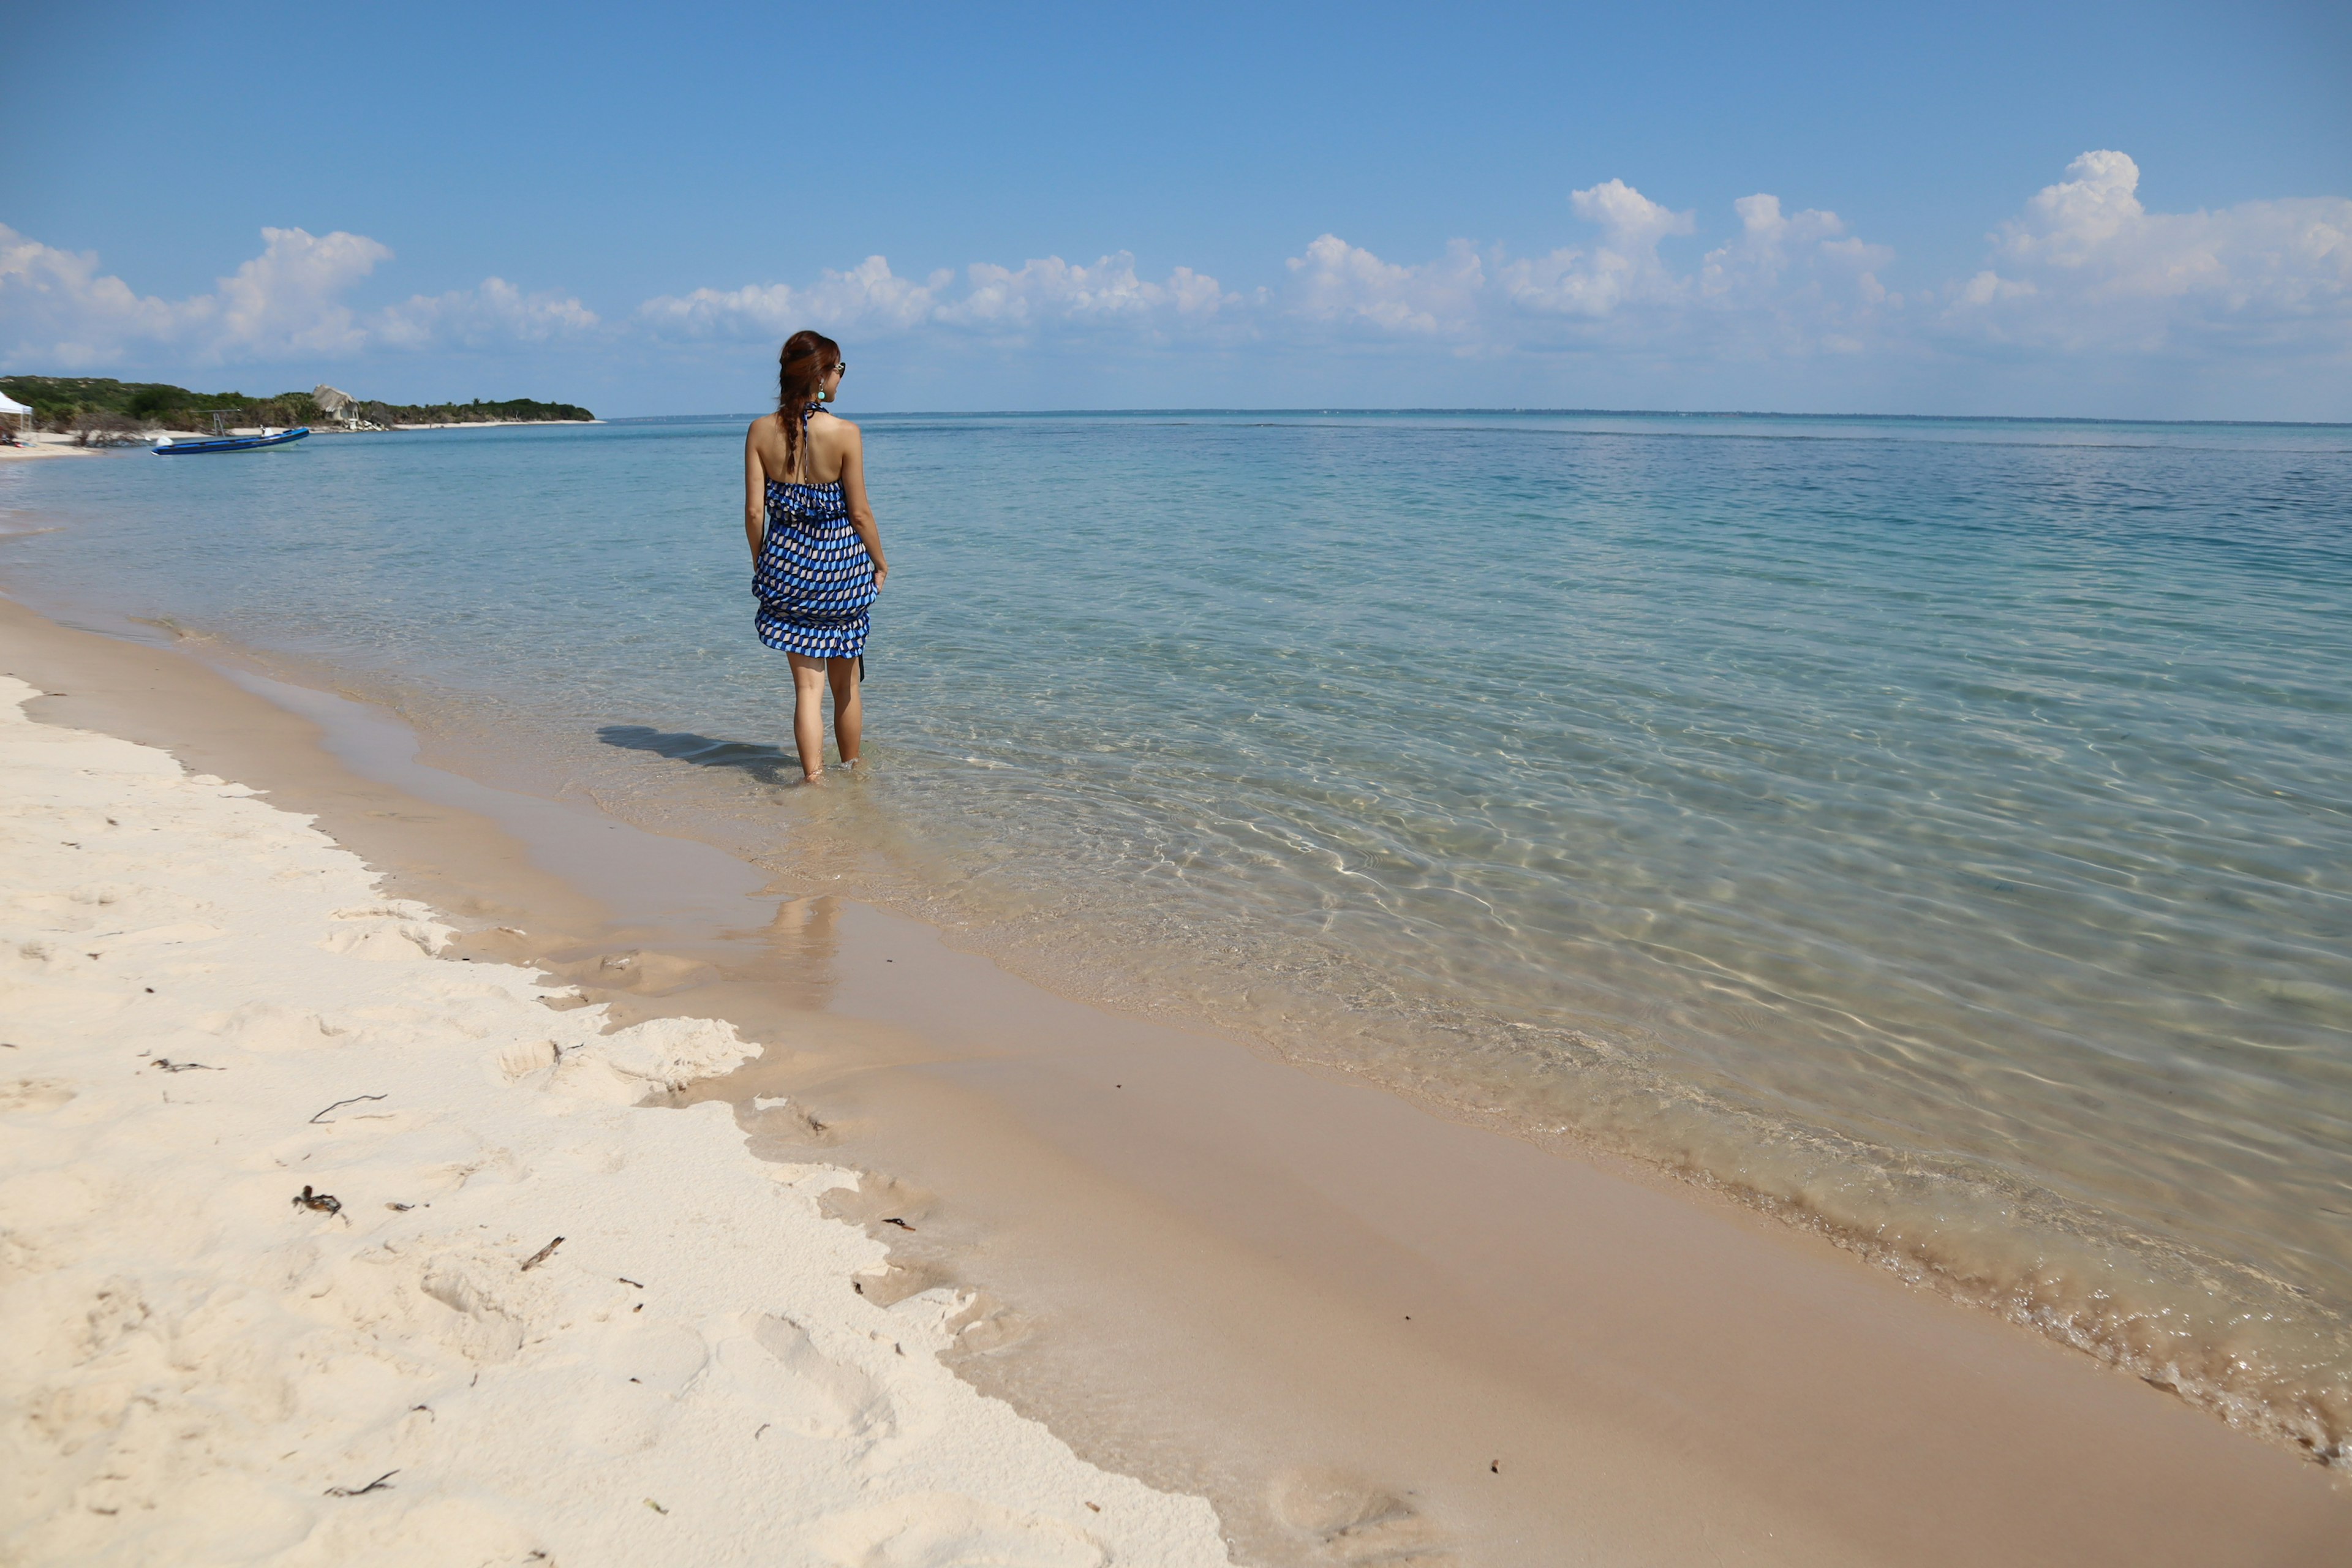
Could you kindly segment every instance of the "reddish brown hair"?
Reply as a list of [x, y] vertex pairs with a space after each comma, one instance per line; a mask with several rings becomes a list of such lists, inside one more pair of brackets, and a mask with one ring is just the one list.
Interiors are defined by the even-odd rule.
[[808, 409], [819, 403], [823, 380], [842, 361], [839, 348], [833, 339], [805, 329], [790, 336], [782, 347], [779, 363], [778, 416], [787, 447], [788, 472], [797, 476], [802, 470], [801, 442]]

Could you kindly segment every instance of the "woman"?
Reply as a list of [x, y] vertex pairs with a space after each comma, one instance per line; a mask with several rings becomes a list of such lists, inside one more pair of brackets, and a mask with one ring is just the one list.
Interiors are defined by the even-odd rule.
[[758, 636], [765, 645], [788, 654], [795, 686], [794, 738], [806, 782], [816, 782], [824, 773], [822, 700], [828, 683], [833, 693], [836, 742], [844, 767], [856, 767], [862, 740], [861, 658], [874, 604], [887, 578], [887, 563], [864, 483], [861, 430], [822, 408], [835, 397], [846, 367], [834, 341], [804, 330], [786, 340], [780, 356], [778, 411], [751, 424], [745, 447], [745, 529], [753, 561]]

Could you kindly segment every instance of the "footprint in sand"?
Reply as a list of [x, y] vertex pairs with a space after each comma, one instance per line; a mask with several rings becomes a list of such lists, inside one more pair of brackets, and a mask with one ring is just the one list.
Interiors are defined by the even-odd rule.
[[922, 1260], [910, 1264], [893, 1260], [877, 1271], [862, 1272], [852, 1277], [856, 1290], [869, 1301], [886, 1309], [925, 1291], [955, 1283], [951, 1273], [940, 1264]]
[[424, 1295], [447, 1308], [453, 1315], [435, 1324], [444, 1340], [468, 1360], [482, 1365], [510, 1361], [520, 1351], [530, 1325], [552, 1314], [546, 1289], [515, 1274], [512, 1258], [502, 1254], [452, 1251], [435, 1256], [425, 1267], [419, 1284]]
[[319, 945], [331, 952], [375, 961], [404, 961], [433, 955], [446, 943], [446, 930], [423, 917], [430, 913], [422, 904], [396, 902], [340, 910], [331, 917], [342, 926], [320, 940]]
[[948, 1320], [947, 1327], [953, 1339], [943, 1359], [954, 1363], [971, 1358], [992, 1355], [1027, 1342], [1035, 1330], [1031, 1318], [1003, 1304], [985, 1290], [971, 1292], [961, 1310]]
[[363, 1510], [326, 1510], [299, 1552], [278, 1561], [312, 1564], [530, 1564], [548, 1561], [534, 1534], [492, 1504], [472, 1500], [441, 1498], [403, 1502], [398, 1493], [385, 1493], [370, 1500], [375, 1506]]
[[795, 1163], [808, 1148], [837, 1143], [844, 1134], [838, 1126], [820, 1117], [802, 1102], [782, 1099], [758, 1099], [748, 1107], [738, 1107], [738, 1125], [748, 1136], [747, 1150], [755, 1158], [782, 1163]]
[[502, 1047], [494, 1058], [494, 1069], [503, 1082], [514, 1083], [534, 1072], [553, 1067], [560, 1058], [560, 1047], [551, 1038], [530, 1041], [511, 1042]]
[[722, 1342], [717, 1358], [730, 1386], [774, 1426], [810, 1437], [842, 1441], [881, 1438], [896, 1429], [896, 1412], [885, 1392], [861, 1371], [826, 1357], [797, 1324], [780, 1317], [761, 1315], [748, 1320], [747, 1332]]
[[327, 1047], [347, 1038], [347, 1031], [326, 1021], [318, 1014], [267, 1001], [253, 1001], [243, 1005], [205, 1026], [231, 1045], [261, 1054], [310, 1050]]
[[1315, 1562], [1355, 1567], [1445, 1568], [1456, 1561], [1432, 1523], [1392, 1490], [1340, 1471], [1303, 1466], [1276, 1475], [1268, 1489], [1269, 1512], [1286, 1530], [1315, 1543]]
[[961, 1494], [924, 1492], [822, 1519], [812, 1530], [809, 1543], [821, 1562], [843, 1568], [1096, 1568], [1108, 1564], [1110, 1555], [1099, 1541], [1076, 1525], [1045, 1516], [1022, 1513]]
[[33, 1170], [0, 1181], [0, 1230], [19, 1230], [35, 1234], [83, 1225], [103, 1213], [117, 1197], [117, 1183], [92, 1162], [64, 1169]]
[[647, 1323], [641, 1326], [624, 1326], [607, 1337], [597, 1357], [602, 1374], [593, 1392], [582, 1399], [572, 1426], [577, 1446], [607, 1456], [618, 1456], [652, 1447], [675, 1413], [676, 1403], [699, 1380], [709, 1360], [709, 1348], [700, 1333], [681, 1323]]
[[0, 1085], [0, 1113], [21, 1111], [44, 1111], [58, 1109], [76, 1098], [77, 1089], [63, 1080], [28, 1079]]

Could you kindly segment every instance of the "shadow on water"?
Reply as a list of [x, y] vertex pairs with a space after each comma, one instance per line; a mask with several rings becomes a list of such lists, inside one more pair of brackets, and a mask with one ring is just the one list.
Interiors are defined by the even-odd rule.
[[797, 755], [769, 744], [721, 740], [688, 732], [664, 732], [643, 725], [606, 725], [597, 731], [598, 738], [607, 745], [649, 752], [698, 766], [737, 770], [764, 784], [780, 788], [799, 784], [802, 776]]

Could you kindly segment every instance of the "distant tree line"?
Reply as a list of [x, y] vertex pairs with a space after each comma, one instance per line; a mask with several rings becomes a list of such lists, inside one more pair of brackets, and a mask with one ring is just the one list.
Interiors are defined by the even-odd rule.
[[257, 401], [238, 393], [200, 394], [163, 384], [124, 383], [109, 378], [69, 378], [19, 375], [0, 377], [0, 391], [34, 410], [37, 424], [47, 430], [74, 433], [85, 444], [106, 444], [138, 439], [141, 430], [158, 426], [194, 427], [215, 408], [240, 410]]
[[[290, 392], [260, 398], [236, 392], [200, 393], [168, 384], [121, 382], [114, 379], [0, 375], [0, 391], [32, 408], [41, 427], [101, 441], [156, 428], [207, 430], [216, 411], [229, 413], [236, 426], [320, 426], [339, 422], [322, 412], [310, 392]], [[358, 402], [348, 412], [368, 424], [387, 428], [402, 425], [515, 420], [591, 421], [595, 416], [581, 405], [526, 399], [477, 400], [465, 404], [391, 405], [379, 401]]]
[[574, 405], [521, 398], [499, 401], [477, 399], [466, 404], [414, 405], [393, 405], [375, 401], [360, 404], [361, 416], [375, 424], [468, 423], [520, 420], [543, 421], [592, 421], [595, 417], [590, 410]]

